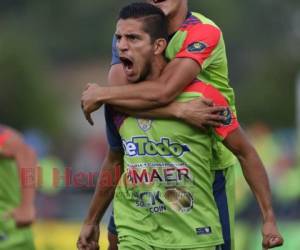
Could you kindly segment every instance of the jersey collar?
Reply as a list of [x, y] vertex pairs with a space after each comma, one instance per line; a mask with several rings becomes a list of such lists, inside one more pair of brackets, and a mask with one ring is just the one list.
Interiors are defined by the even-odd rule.
[[[192, 16], [192, 12], [190, 11], [188, 11], [186, 16], [185, 20], [191, 17]], [[171, 40], [176, 33], [178, 31], [175, 32], [168, 36], [168, 42]]]

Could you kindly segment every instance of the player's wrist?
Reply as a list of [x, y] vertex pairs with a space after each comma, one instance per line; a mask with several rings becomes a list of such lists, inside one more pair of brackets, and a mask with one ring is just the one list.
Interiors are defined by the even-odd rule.
[[106, 89], [100, 86], [97, 88], [97, 92], [96, 94], [97, 98], [96, 99], [97, 103], [102, 103], [104, 100], [105, 95], [106, 95], [105, 90]]
[[109, 104], [109, 101], [114, 99], [115, 98], [113, 92], [114, 94], [112, 87], [106, 86], [99, 86], [97, 90], [97, 103], [101, 103], [101, 104], [105, 103]]
[[89, 225], [93, 225], [98, 226], [100, 223], [100, 218], [97, 216], [89, 216], [84, 220], [84, 224]]
[[174, 114], [175, 118], [182, 120], [184, 120], [184, 110], [183, 106], [185, 106], [181, 104], [178, 102], [173, 102], [172, 104], [171, 102], [172, 112]]
[[263, 219], [264, 223], [269, 222], [275, 223], [276, 221], [275, 215], [272, 209], [269, 210], [264, 214]]
[[99, 226], [100, 222], [99, 220], [85, 220], [84, 223], [85, 225], [94, 226]]

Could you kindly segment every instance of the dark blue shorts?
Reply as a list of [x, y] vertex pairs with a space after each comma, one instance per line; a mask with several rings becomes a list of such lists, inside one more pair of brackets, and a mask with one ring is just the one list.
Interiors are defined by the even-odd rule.
[[117, 235], [116, 227], [115, 225], [113, 212], [110, 217], [109, 223], [108, 226], [108, 231], [112, 234]]

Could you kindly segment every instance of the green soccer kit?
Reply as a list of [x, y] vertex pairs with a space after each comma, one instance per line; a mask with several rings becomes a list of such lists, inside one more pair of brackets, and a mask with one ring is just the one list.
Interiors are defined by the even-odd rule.
[[[227, 58], [225, 45], [222, 33], [219, 27], [209, 19], [201, 14], [192, 12], [187, 18], [169, 42], [166, 52], [166, 57], [170, 60], [177, 58], [189, 58], [194, 60], [201, 66], [201, 70], [197, 76], [197, 79], [210, 84], [219, 90], [227, 100], [232, 111], [236, 115], [234, 91], [229, 84]], [[223, 234], [225, 242], [224, 249], [234, 249], [234, 219], [235, 213], [234, 204], [235, 198], [234, 171], [234, 167], [238, 165], [236, 158], [224, 145], [217, 140], [215, 140], [212, 145], [213, 159], [211, 169], [215, 171], [214, 175], [219, 175], [221, 170], [224, 180], [225, 178], [223, 188], [219, 188], [220, 192], [216, 197], [217, 202], [222, 223]], [[218, 177], [219, 182], [223, 182]], [[225, 199], [226, 204], [223, 203]]]
[[[175, 58], [189, 58], [195, 61], [201, 66], [201, 70], [197, 76], [197, 79], [210, 84], [220, 91], [226, 99], [232, 112], [236, 115], [234, 92], [229, 84], [226, 51], [224, 40], [220, 28], [209, 19], [198, 13], [188, 13], [187, 18], [178, 30], [170, 39], [166, 52], [166, 57], [169, 61]], [[213, 138], [212, 149], [213, 159], [211, 163], [211, 169], [215, 178], [214, 187], [216, 187], [215, 198], [218, 208], [221, 220], [223, 235], [225, 242], [224, 249], [234, 249], [234, 202], [235, 198], [234, 173], [234, 168], [237, 164], [236, 158], [233, 155], [217, 138]], [[112, 54], [112, 65], [121, 63], [118, 54], [116, 47], [116, 42], [114, 39]], [[113, 225], [113, 216], [109, 226]], [[116, 233], [112, 229], [111, 233]]]
[[[207, 133], [202, 133], [196, 128], [179, 121], [157, 119], [153, 120], [139, 119], [114, 115], [114, 122], [117, 127], [122, 140], [124, 151], [124, 173], [121, 178], [115, 193], [114, 202], [114, 213], [118, 234], [120, 240], [132, 237], [142, 241], [151, 246], [160, 248], [177, 249], [202, 248], [216, 246], [222, 244], [223, 240], [218, 210], [213, 195], [213, 187], [214, 177], [211, 170], [212, 154], [212, 141], [223, 139], [239, 126], [234, 114], [228, 108], [226, 124]], [[217, 105], [228, 106], [228, 103], [218, 90], [210, 85], [196, 81], [189, 86], [184, 91], [176, 100], [181, 101], [187, 101], [202, 96], [212, 99]]]

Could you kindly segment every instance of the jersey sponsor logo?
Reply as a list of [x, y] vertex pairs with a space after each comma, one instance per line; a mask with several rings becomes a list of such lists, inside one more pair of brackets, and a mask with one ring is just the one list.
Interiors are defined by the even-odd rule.
[[141, 129], [145, 132], [149, 130], [150, 129], [152, 124], [152, 120], [146, 119], [137, 119], [138, 124]]
[[198, 52], [202, 52], [206, 47], [207, 49], [207, 45], [203, 42], [194, 42], [190, 44], [187, 48], [188, 52], [196, 53]]
[[136, 185], [142, 184], [163, 183], [175, 185], [179, 183], [187, 182], [187, 183], [192, 181], [192, 177], [189, 168], [185, 167], [180, 167], [176, 168], [172, 167], [168, 167], [166, 168], [149, 168], [151, 169], [145, 168], [142, 169], [138, 168], [129, 168], [127, 173], [129, 181], [133, 184]]
[[224, 109], [226, 110], [220, 112], [220, 115], [224, 116], [226, 119], [222, 122], [224, 126], [225, 125], [227, 126], [230, 125], [232, 122], [232, 114], [229, 108]]
[[186, 213], [190, 211], [193, 207], [194, 200], [192, 194], [181, 187], [173, 187], [167, 189], [164, 195], [166, 199], [166, 200], [170, 202], [171, 206], [174, 210], [182, 213]]
[[209, 227], [206, 227], [196, 228], [196, 234], [199, 235], [204, 235], [211, 234], [212, 232], [211, 227], [207, 226]]
[[[137, 192], [133, 194], [134, 199], [135, 201], [135, 205], [140, 208], [144, 208], [148, 209], [152, 214], [159, 213], [163, 213], [168, 209], [164, 202], [161, 196], [161, 191], [157, 191], [153, 191]], [[173, 210], [178, 212], [185, 213], [189, 212], [193, 207], [193, 198], [191, 193], [187, 191], [182, 188], [176, 187], [167, 188], [167, 189], [163, 197], [170, 203]], [[207, 235], [210, 232], [206, 232]]]
[[174, 157], [178, 157], [182, 156], [182, 155], [187, 152], [191, 152], [187, 145], [171, 142], [171, 140], [167, 138], [163, 138], [158, 142], [149, 140], [149, 138], [147, 137], [132, 137], [132, 140], [128, 141], [124, 140], [122, 140], [124, 151], [127, 156], [134, 157], [144, 156], [146, 155], [151, 156]]
[[136, 206], [141, 208], [145, 208], [149, 209], [150, 212], [154, 214], [157, 213], [162, 213], [166, 211], [167, 209], [164, 203], [161, 198], [161, 194], [160, 191], [154, 191], [150, 192], [146, 192], [134, 193], [135, 200]]

